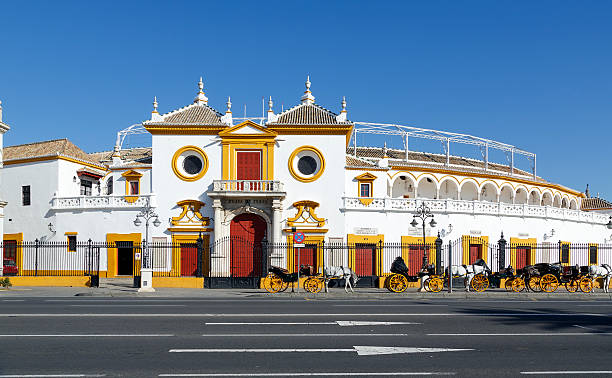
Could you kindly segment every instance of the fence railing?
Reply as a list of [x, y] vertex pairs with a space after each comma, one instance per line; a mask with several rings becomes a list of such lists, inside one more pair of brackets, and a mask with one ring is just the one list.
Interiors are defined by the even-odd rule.
[[560, 262], [565, 265], [591, 265], [612, 264], [612, 244], [555, 242], [551, 243], [535, 243], [527, 239], [510, 243], [503, 238], [498, 241], [491, 241], [484, 237], [464, 237], [450, 241], [437, 240], [431, 243], [331, 243], [323, 241], [307, 242], [298, 246], [291, 243], [277, 243], [255, 242], [234, 237], [227, 237], [210, 244], [199, 241], [169, 243], [115, 242], [48, 242], [32, 241], [16, 242], [6, 241], [0, 245], [3, 258], [2, 275], [27, 276], [73, 276], [94, 275], [103, 277], [126, 276], [140, 276], [142, 267], [151, 268], [154, 277], [199, 277], [234, 280], [236, 284], [258, 285], [258, 278], [266, 276], [269, 266], [278, 266], [294, 273], [301, 266], [312, 266], [314, 272], [322, 273], [324, 266], [348, 266], [362, 277], [379, 277], [389, 275], [391, 265], [396, 258], [402, 256], [411, 275], [416, 275], [424, 263], [433, 264], [437, 272], [441, 272], [449, 265], [469, 265], [482, 258], [494, 272], [512, 265], [516, 270], [531, 264]]

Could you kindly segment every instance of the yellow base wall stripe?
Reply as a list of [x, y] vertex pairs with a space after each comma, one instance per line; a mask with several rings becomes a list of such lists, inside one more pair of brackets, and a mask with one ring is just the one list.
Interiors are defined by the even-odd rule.
[[9, 279], [13, 286], [33, 286], [56, 287], [88, 287], [90, 284], [90, 277], [57, 277], [49, 276], [27, 277], [21, 277], [4, 277]]

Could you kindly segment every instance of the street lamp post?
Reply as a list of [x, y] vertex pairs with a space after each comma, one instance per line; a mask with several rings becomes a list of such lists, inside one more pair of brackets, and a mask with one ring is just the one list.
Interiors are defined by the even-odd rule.
[[418, 226], [417, 218], [421, 219], [422, 226], [423, 244], [424, 249], [423, 254], [423, 268], [428, 264], [428, 260], [426, 246], [426, 235], [425, 231], [426, 225], [426, 220], [431, 217], [430, 225], [433, 229], [437, 224], [433, 218], [434, 216], [423, 201], [420, 206], [417, 208], [417, 212], [413, 215], [413, 219], [410, 224], [413, 228]]
[[136, 216], [133, 224], [137, 227], [141, 226], [142, 222], [141, 217], [145, 222], [145, 236], [143, 253], [141, 259], [141, 283], [139, 292], [150, 292], [154, 291], [152, 284], [152, 270], [151, 257], [150, 255], [148, 238], [149, 234], [149, 223], [151, 219], [154, 226], [157, 227], [161, 224], [161, 222], [151, 206], [148, 198], [145, 205], [142, 209]]

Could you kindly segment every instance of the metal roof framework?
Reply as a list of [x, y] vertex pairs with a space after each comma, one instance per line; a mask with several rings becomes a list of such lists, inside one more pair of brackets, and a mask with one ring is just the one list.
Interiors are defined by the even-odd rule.
[[536, 154], [524, 150], [512, 145], [488, 139], [465, 134], [421, 128], [409, 126], [394, 124], [363, 122], [354, 122], [355, 127], [351, 136], [355, 155], [357, 150], [357, 139], [358, 134], [367, 134], [397, 136], [402, 138], [406, 154], [406, 160], [408, 160], [409, 144], [409, 138], [416, 138], [440, 141], [446, 156], [445, 166], [450, 164], [450, 149], [452, 143], [471, 145], [479, 147], [483, 158], [485, 170], [488, 170], [489, 158], [489, 149], [493, 149], [503, 151], [506, 155], [510, 168], [511, 174], [514, 174], [515, 163], [514, 159], [516, 154], [527, 157], [530, 162], [534, 179], [537, 178], [536, 169]]
[[[527, 157], [530, 162], [534, 179], [537, 178], [536, 161], [536, 154], [524, 150], [512, 145], [488, 139], [465, 134], [394, 124], [363, 122], [354, 122], [354, 126], [351, 138], [354, 149], [354, 153], [356, 156], [358, 134], [401, 136], [405, 150], [405, 157], [408, 161], [409, 143], [409, 138], [416, 138], [440, 141], [446, 156], [445, 166], [450, 164], [450, 151], [452, 143], [456, 143], [476, 146], [480, 148], [483, 159], [485, 170], [488, 170], [489, 158], [489, 150], [493, 149], [505, 152], [510, 168], [511, 174], [514, 174], [515, 162], [515, 154]], [[117, 133], [116, 146], [121, 148], [127, 136], [132, 135], [147, 134], [149, 133], [140, 122], [139, 124], [134, 124], [122, 130]], [[243, 118], [233, 118], [236, 120], [241, 120], [252, 119], [264, 123], [266, 118], [260, 117], [247, 117]]]

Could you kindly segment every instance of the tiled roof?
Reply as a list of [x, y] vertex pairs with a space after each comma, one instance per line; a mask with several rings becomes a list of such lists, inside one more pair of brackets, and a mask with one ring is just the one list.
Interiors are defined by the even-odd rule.
[[608, 209], [612, 209], [612, 203], [606, 200], [596, 197], [598, 198], [586, 198], [582, 199], [581, 208], [583, 210], [589, 210]]
[[275, 122], [270, 122], [270, 124], [311, 125], [340, 125], [352, 124], [348, 121], [340, 122], [336, 120], [337, 115], [327, 109], [315, 104], [310, 104], [302, 103], [279, 114]]
[[[439, 168], [446, 163], [446, 155], [422, 152], [410, 151], [408, 157], [408, 161], [405, 160], [405, 150], [391, 149], [390, 148], [386, 151], [390, 166], [410, 166], [421, 165], [425, 166], [430, 165]], [[456, 156], [449, 156], [449, 164], [455, 168], [459, 167], [462, 169], [478, 171], [484, 170], [484, 162], [479, 160]], [[384, 153], [383, 148], [371, 147], [357, 147], [357, 157], [372, 161], [374, 163], [379, 159], [383, 159]], [[505, 165], [488, 162], [488, 169], [490, 170], [510, 174], [511, 168]], [[532, 174], [514, 167], [514, 174], [528, 176]], [[354, 147], [349, 146], [346, 151], [347, 155], [353, 156]], [[538, 178], [539, 181], [546, 181]]]
[[223, 115], [207, 105], [195, 103], [174, 111], [161, 115], [162, 120], [156, 121], [147, 121], [143, 124], [189, 125], [206, 125], [225, 126], [225, 124], [221, 122], [221, 116]]
[[[120, 154], [121, 158], [126, 162], [131, 162], [145, 164], [152, 164], [152, 147], [143, 147], [139, 148], [121, 149]], [[90, 159], [102, 164], [111, 162], [112, 160], [113, 151], [105, 151], [101, 152], [89, 153]]]
[[13, 146], [4, 147], [3, 152], [3, 159], [5, 162], [15, 160], [48, 156], [64, 156], [74, 158], [88, 163], [99, 164], [96, 160], [93, 159], [86, 153], [67, 139], [60, 139], [54, 140], [33, 143]]
[[349, 155], [346, 155], [346, 167], [355, 168], [377, 168], [379, 167], [375, 164], [366, 160]]

